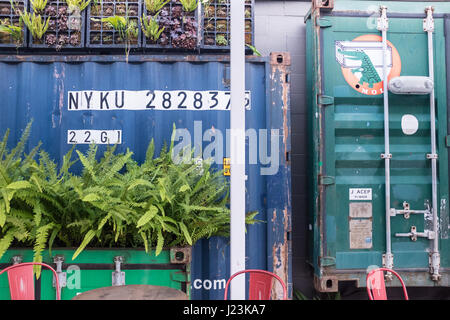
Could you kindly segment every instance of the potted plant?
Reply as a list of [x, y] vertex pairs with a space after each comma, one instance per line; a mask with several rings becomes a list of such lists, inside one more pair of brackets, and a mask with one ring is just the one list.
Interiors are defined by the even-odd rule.
[[[201, 35], [202, 33], [201, 47], [202, 49], [215, 50], [229, 50], [230, 38], [230, 0], [202, 0], [201, 6], [202, 12]], [[254, 4], [253, 0], [245, 0], [245, 7], [244, 11], [245, 23], [245, 37], [246, 49], [253, 45], [253, 26], [254, 22], [253, 10]]]
[[141, 15], [141, 5], [140, 1], [134, 0], [127, 0], [123, 1], [98, 1], [92, 2], [88, 9], [88, 17], [90, 18], [87, 25], [87, 47], [92, 48], [124, 48], [127, 56], [132, 48], [140, 47], [141, 37], [141, 25], [139, 22]]
[[0, 47], [9, 47], [18, 48], [26, 46], [26, 33], [27, 29], [24, 27], [23, 22], [20, 16], [20, 12], [26, 11], [26, 6], [27, 2], [19, 0], [20, 1], [4, 0], [0, 0]]
[[31, 8], [31, 13], [22, 12], [22, 17], [30, 33], [30, 47], [41, 48], [53, 48], [58, 51], [64, 48], [80, 48], [84, 47], [84, 11], [89, 4], [91, 0], [58, 0], [54, 1], [42, 0], [30, 0]]
[[[31, 127], [29, 123], [16, 147], [7, 151], [8, 132], [0, 143], [0, 165], [2, 172], [0, 183], [0, 258], [12, 247], [24, 247], [29, 249], [25, 255], [33, 256], [33, 261], [40, 262], [52, 256], [52, 249], [56, 247], [74, 248], [69, 259], [75, 263], [87, 248], [140, 248], [153, 257], [157, 257], [167, 248], [176, 248], [194, 245], [197, 240], [215, 235], [228, 235], [230, 219], [228, 206], [228, 184], [221, 171], [212, 171], [209, 161], [198, 162], [194, 160], [176, 164], [172, 161], [173, 141], [169, 148], [164, 147], [158, 157], [154, 156], [155, 146], [152, 140], [148, 147], [145, 160], [141, 163], [136, 162], [130, 149], [123, 153], [115, 152], [116, 147], [109, 147], [104, 153], [99, 155], [97, 146], [91, 145], [88, 151], [83, 153], [73, 148], [65, 155], [59, 167], [38, 144], [25, 156], [23, 152]], [[76, 162], [82, 165], [81, 173], [75, 173], [70, 169]], [[247, 214], [246, 223], [254, 223], [256, 212]], [[41, 269], [36, 268], [37, 276]]]
[[[166, 1], [158, 0], [145, 0], [144, 7], [144, 14], [142, 18], [144, 37], [144, 48], [158, 48], [162, 49], [173, 48], [187, 50], [192, 50], [198, 48], [198, 18], [197, 16], [198, 0], [170, 0]], [[151, 24], [154, 30], [158, 32], [162, 30], [156, 39], [149, 31], [148, 25]], [[156, 28], [158, 23], [158, 30]]]

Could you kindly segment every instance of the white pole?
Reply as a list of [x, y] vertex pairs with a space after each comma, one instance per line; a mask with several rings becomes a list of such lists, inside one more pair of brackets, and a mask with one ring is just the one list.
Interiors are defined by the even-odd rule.
[[[230, 40], [231, 92], [230, 131], [230, 152], [231, 168], [230, 187], [231, 215], [230, 236], [231, 240], [230, 251], [230, 270], [231, 274], [245, 269], [245, 57], [244, 26], [244, 0], [231, 0], [230, 16], [231, 20], [230, 30], [231, 42]], [[238, 276], [231, 282], [231, 299], [236, 300], [245, 300], [245, 276]]]

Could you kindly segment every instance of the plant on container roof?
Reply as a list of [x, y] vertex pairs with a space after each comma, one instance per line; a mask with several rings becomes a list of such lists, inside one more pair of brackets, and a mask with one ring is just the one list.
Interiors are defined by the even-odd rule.
[[160, 37], [165, 28], [164, 25], [161, 29], [160, 27], [157, 19], [157, 15], [148, 17], [143, 13], [141, 20], [142, 29], [145, 36], [154, 42], [156, 42]]
[[261, 54], [257, 49], [257, 48], [251, 45], [247, 44], [244, 45], [246, 46], [252, 50], [253, 54], [257, 56], [261, 56]]
[[217, 35], [216, 38], [216, 43], [217, 45], [226, 46], [228, 45], [228, 42], [224, 35]]
[[82, 11], [90, 4], [91, 0], [65, 0], [68, 6], [70, 12], [71, 10], [71, 8], [78, 8], [80, 12]]
[[0, 21], [0, 33], [10, 35], [17, 47], [21, 45], [23, 40], [23, 36], [22, 29], [23, 25], [22, 23], [22, 19], [19, 19], [19, 26], [16, 26], [8, 23], [4, 21]]
[[43, 12], [47, 4], [47, 1], [49, 0], [30, 0], [31, 3], [34, 11], [40, 13], [38, 12]]
[[161, 10], [170, 0], [165, 0], [167, 1], [161, 0], [145, 0], [146, 9], [152, 14], [155, 14]]
[[20, 14], [20, 16], [24, 23], [32, 34], [33, 38], [37, 39], [41, 39], [47, 30], [49, 26], [50, 17], [48, 17], [46, 21], [40, 16], [42, 15], [36, 15], [33, 11], [33, 14], [27, 13], [29, 12], [25, 12]]
[[198, 6], [198, 0], [180, 0], [181, 5], [182, 4], [184, 11], [189, 12], [191, 12], [195, 10]]
[[131, 39], [137, 38], [139, 32], [136, 21], [129, 19], [128, 15], [125, 17], [116, 15], [114, 16], [99, 19], [91, 18], [91, 20], [105, 22], [110, 25], [113, 29], [117, 31], [121, 40], [125, 42], [125, 48], [127, 63], [130, 49], [130, 45]]

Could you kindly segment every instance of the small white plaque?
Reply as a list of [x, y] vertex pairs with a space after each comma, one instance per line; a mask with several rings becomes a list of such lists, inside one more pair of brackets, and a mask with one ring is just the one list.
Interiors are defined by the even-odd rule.
[[349, 200], [372, 200], [372, 189], [370, 188], [350, 188], [349, 191]]

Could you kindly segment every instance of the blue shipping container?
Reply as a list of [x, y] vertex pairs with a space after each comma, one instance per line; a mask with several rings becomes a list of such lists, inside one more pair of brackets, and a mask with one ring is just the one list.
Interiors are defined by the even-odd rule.
[[[124, 56], [61, 56], [43, 55], [27, 56], [5, 55], [0, 57], [1, 98], [0, 111], [0, 135], [10, 128], [10, 144], [16, 144], [28, 122], [33, 119], [32, 133], [28, 145], [33, 147], [39, 142], [55, 161], [61, 162], [64, 154], [76, 143], [79, 150], [86, 151], [90, 142], [99, 144], [118, 143], [118, 151], [122, 152], [129, 148], [137, 161], [143, 161], [149, 141], [154, 137], [157, 154], [165, 142], [169, 143], [174, 123], [177, 129], [185, 129], [193, 146], [201, 146], [204, 153], [211, 148], [211, 143], [222, 137], [225, 142], [213, 153], [218, 159], [230, 156], [226, 146], [226, 131], [230, 126], [229, 111], [229, 56], [221, 55], [192, 56], [186, 55], [152, 56], [142, 55], [130, 56], [127, 64]], [[290, 140], [289, 76], [290, 56], [285, 53], [274, 53], [269, 57], [247, 57], [246, 70], [247, 109], [246, 115], [247, 175], [246, 211], [259, 211], [257, 218], [266, 222], [248, 226], [246, 237], [247, 267], [274, 271], [285, 281], [292, 298], [291, 252], [290, 232], [291, 224]], [[207, 240], [201, 240], [194, 245], [191, 269], [191, 299], [223, 299], [225, 282], [229, 275], [229, 238], [214, 237]], [[275, 286], [272, 298], [281, 296], [280, 288]], [[220, 160], [217, 167], [223, 168]]]

